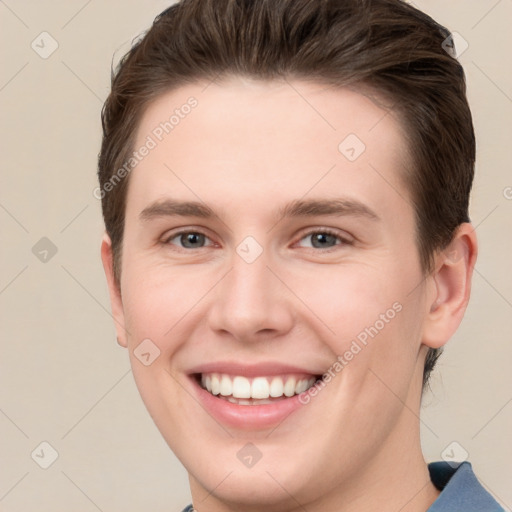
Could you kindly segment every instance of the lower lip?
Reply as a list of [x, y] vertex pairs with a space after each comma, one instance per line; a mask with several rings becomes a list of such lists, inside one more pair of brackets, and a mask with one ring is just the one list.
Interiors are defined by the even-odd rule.
[[300, 395], [296, 395], [275, 402], [271, 404], [257, 405], [238, 405], [217, 397], [201, 387], [195, 378], [192, 375], [191, 379], [195, 387], [198, 398], [208, 412], [219, 422], [236, 428], [249, 430], [269, 428], [277, 426], [282, 422], [291, 414], [304, 406], [299, 400]]

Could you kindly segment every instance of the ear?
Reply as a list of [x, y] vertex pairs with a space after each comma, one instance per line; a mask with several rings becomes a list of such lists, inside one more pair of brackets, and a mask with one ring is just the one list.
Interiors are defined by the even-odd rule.
[[127, 347], [127, 342], [124, 315], [121, 292], [119, 287], [115, 281], [113, 267], [113, 261], [112, 244], [109, 236], [105, 233], [102, 240], [101, 249], [101, 257], [108, 284], [112, 313], [114, 318], [118, 344], [124, 347]]
[[424, 325], [422, 343], [431, 348], [438, 348], [444, 345], [451, 337], [460, 325], [470, 297], [472, 275], [478, 252], [476, 234], [473, 226], [469, 223], [464, 223], [459, 226], [453, 239], [447, 248], [438, 254], [435, 259], [435, 271], [428, 278], [429, 283], [427, 295], [427, 309]]

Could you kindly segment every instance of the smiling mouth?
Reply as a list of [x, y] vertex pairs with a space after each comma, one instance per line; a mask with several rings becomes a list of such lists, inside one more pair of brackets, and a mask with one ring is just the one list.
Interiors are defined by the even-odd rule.
[[201, 388], [220, 399], [239, 405], [264, 405], [287, 399], [304, 392], [311, 388], [321, 377], [320, 375], [294, 374], [255, 377], [249, 378], [244, 376], [230, 375], [222, 373], [213, 372], [207, 373], [194, 374], [195, 379]]

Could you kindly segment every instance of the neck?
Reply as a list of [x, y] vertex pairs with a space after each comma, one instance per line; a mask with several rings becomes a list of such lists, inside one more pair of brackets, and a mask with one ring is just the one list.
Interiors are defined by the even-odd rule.
[[332, 510], [338, 512], [373, 512], [377, 510], [384, 512], [426, 512], [440, 493], [431, 482], [427, 464], [422, 456], [419, 431], [419, 420], [411, 410], [404, 408], [399, 424], [388, 439], [385, 445], [373, 459], [371, 463], [340, 486], [329, 500], [318, 504], [318, 508], [307, 506], [308, 511]]

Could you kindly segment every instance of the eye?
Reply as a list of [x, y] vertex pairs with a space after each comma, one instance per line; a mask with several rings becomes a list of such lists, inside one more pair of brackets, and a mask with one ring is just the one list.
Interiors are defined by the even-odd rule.
[[[352, 245], [352, 241], [336, 232], [325, 228], [312, 230], [302, 236], [299, 242], [299, 245], [306, 248], [321, 249], [327, 250], [332, 249], [338, 245]], [[199, 249], [214, 245], [213, 243], [205, 243], [211, 239], [205, 234], [198, 231], [184, 231], [174, 233], [163, 240], [164, 245], [176, 245], [182, 249]], [[300, 242], [310, 239], [310, 245], [302, 245]]]
[[[182, 248], [189, 249], [199, 249], [205, 247], [205, 241], [210, 239], [204, 234], [200, 232], [194, 231], [182, 231], [173, 234], [167, 238], [162, 242], [165, 244], [177, 245]], [[178, 243], [173, 241], [178, 240]]]
[[331, 249], [337, 245], [351, 245], [352, 242], [338, 233], [334, 231], [326, 229], [318, 229], [307, 232], [299, 241], [310, 239], [312, 244], [309, 247], [321, 249]]

